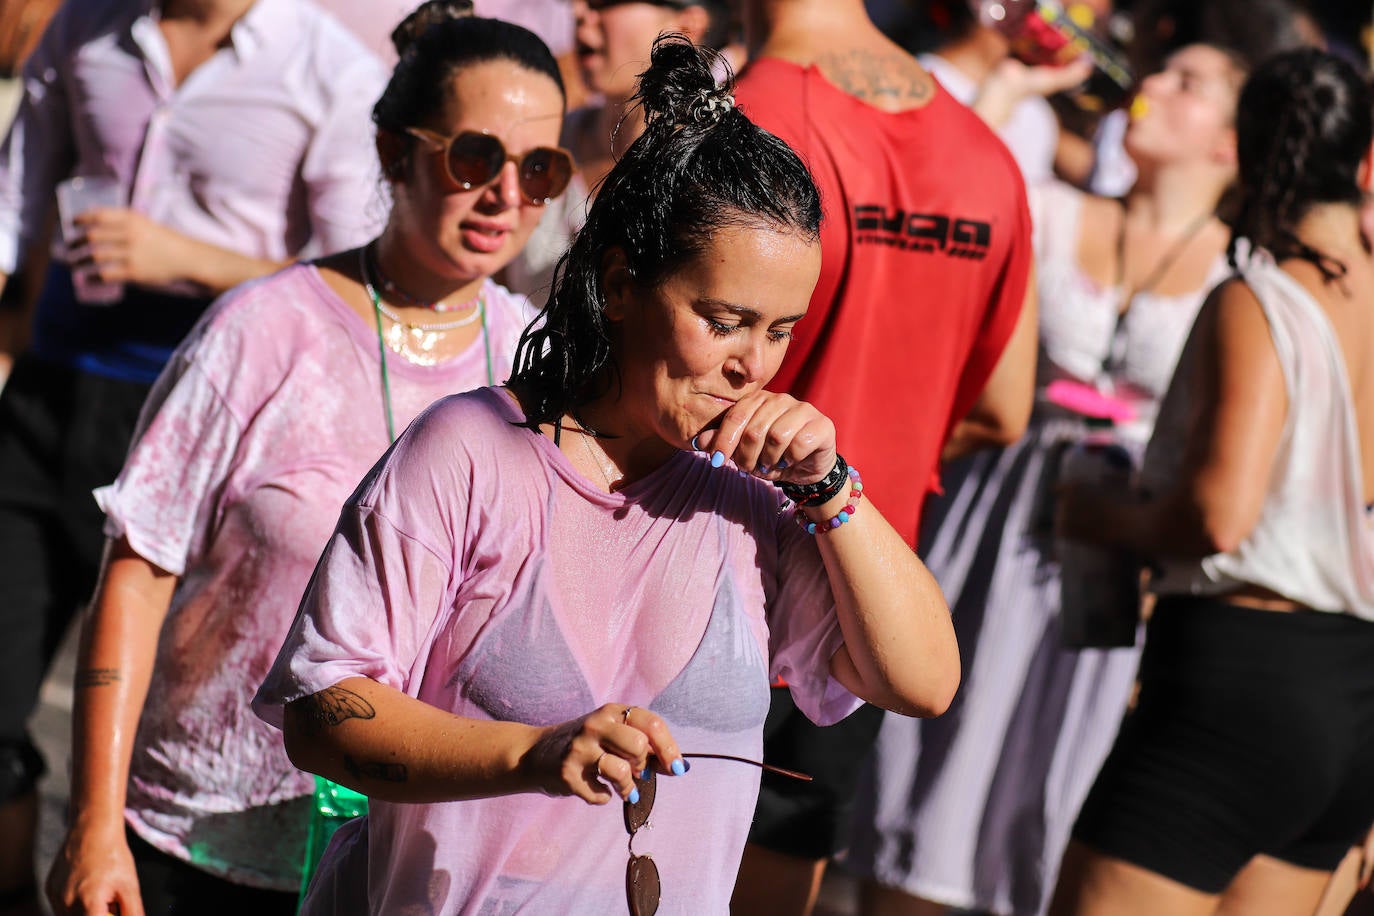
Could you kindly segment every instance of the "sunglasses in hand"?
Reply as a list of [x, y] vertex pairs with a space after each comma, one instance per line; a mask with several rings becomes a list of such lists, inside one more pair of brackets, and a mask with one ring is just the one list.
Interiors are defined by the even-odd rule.
[[515, 162], [517, 166], [518, 184], [522, 196], [529, 204], [540, 205], [548, 204], [562, 194], [570, 182], [574, 169], [573, 159], [568, 151], [557, 147], [536, 147], [517, 157], [509, 153], [500, 139], [492, 135], [476, 131], [463, 131], [452, 137], [445, 137], [427, 129], [411, 127], [405, 131], [426, 145], [432, 152], [442, 153], [445, 170], [452, 191], [484, 187], [496, 180], [507, 162]]
[[[646, 826], [653, 808], [656, 794], [656, 759], [651, 757], [645, 771], [634, 778], [635, 786], [638, 791], [638, 800], [632, 803], [626, 800], [623, 809], [625, 826], [629, 837], [627, 845], [629, 852], [626, 875], [626, 890], [629, 913], [633, 916], [654, 916], [661, 900], [661, 880], [657, 867], [650, 856], [634, 854], [633, 843], [637, 831]], [[683, 758], [720, 760], [748, 764], [776, 774], [804, 781], [813, 781], [811, 776], [758, 761], [729, 755], [704, 753], [684, 753]]]

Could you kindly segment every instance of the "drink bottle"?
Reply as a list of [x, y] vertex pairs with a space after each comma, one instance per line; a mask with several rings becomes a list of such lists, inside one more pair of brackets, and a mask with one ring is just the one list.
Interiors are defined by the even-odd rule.
[[1085, 54], [1094, 63], [1094, 71], [1086, 86], [1074, 96], [1080, 106], [1093, 111], [1105, 111], [1120, 105], [1132, 90], [1134, 81], [1123, 52], [1094, 31], [1094, 14], [1088, 6], [1076, 3], [1062, 4], [1057, 0], [975, 0], [974, 7], [981, 24], [1002, 33], [1010, 43], [1012, 56], [1031, 66], [1064, 65]]

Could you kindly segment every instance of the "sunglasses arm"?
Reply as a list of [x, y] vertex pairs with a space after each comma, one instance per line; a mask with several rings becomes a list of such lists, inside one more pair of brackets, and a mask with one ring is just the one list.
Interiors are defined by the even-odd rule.
[[448, 143], [448, 139], [432, 131], [423, 128], [413, 127], [406, 127], [405, 133], [419, 140], [432, 150], [437, 152], [446, 148]]
[[724, 760], [748, 764], [759, 768], [767, 772], [807, 782], [813, 781], [813, 777], [806, 774], [746, 758], [729, 755], [705, 753], [684, 753], [682, 757], [689, 758]]

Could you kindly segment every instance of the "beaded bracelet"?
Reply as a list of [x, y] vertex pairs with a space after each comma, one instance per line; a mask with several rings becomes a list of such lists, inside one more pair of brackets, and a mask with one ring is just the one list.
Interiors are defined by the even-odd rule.
[[803, 506], [819, 506], [829, 501], [839, 494], [843, 487], [849, 467], [842, 456], [837, 453], [835, 465], [821, 480], [808, 484], [797, 484], [782, 482], [777, 484], [785, 496], [793, 502]]
[[830, 520], [819, 522], [811, 521], [801, 510], [800, 505], [794, 516], [800, 528], [807, 533], [813, 535], [834, 530], [850, 520], [857, 511], [858, 505], [863, 495], [863, 485], [858, 469], [848, 467], [847, 474], [852, 486], [846, 505]]

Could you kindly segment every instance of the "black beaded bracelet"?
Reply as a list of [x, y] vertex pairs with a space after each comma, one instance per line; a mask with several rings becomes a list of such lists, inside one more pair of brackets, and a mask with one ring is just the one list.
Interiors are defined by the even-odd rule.
[[786, 497], [798, 505], [815, 507], [822, 505], [832, 499], [840, 493], [849, 477], [849, 467], [842, 456], [837, 453], [835, 465], [829, 473], [819, 481], [808, 484], [793, 484], [779, 481], [778, 486]]

